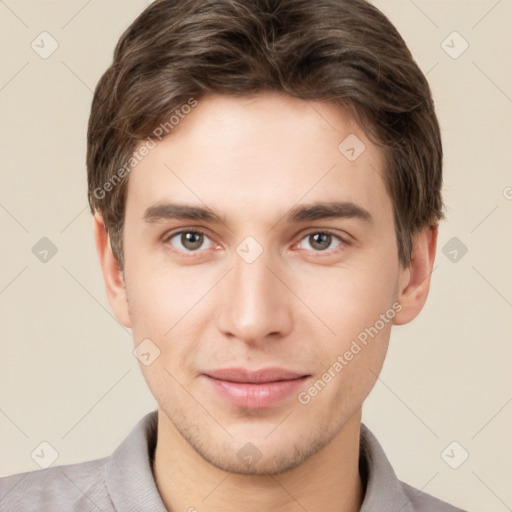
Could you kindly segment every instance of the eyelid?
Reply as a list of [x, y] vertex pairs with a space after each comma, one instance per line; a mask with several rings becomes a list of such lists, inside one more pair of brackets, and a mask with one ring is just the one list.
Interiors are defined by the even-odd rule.
[[163, 235], [161, 239], [164, 244], [167, 244], [172, 247], [173, 250], [183, 255], [192, 256], [203, 253], [210, 249], [202, 249], [194, 251], [184, 251], [177, 248], [173, 246], [169, 243], [171, 239], [181, 234], [190, 232], [200, 234], [209, 239], [213, 245], [220, 245], [211, 237], [207, 229], [191, 226], [177, 228], [174, 230], [168, 231]]
[[337, 238], [340, 242], [339, 246], [333, 249], [326, 250], [320, 251], [309, 250], [303, 249], [306, 251], [320, 256], [325, 255], [331, 255], [338, 252], [351, 245], [352, 245], [351, 237], [347, 234], [344, 236], [339, 233], [329, 229], [316, 228], [314, 229], [310, 229], [302, 233], [300, 239], [295, 245], [301, 242], [307, 237], [313, 234], [326, 234], [331, 236]]
[[[347, 246], [351, 246], [352, 242], [351, 237], [347, 234], [344, 236], [331, 229], [313, 228], [309, 228], [309, 229], [300, 233], [299, 235], [298, 241], [293, 244], [296, 245], [309, 236], [313, 234], [326, 234], [337, 238], [340, 242], [340, 247], [333, 249], [322, 251], [318, 251], [302, 249], [302, 251], [312, 252], [321, 256], [322, 254], [329, 255], [333, 254]], [[162, 238], [163, 243], [167, 243], [174, 237], [183, 233], [193, 232], [196, 233], [201, 234], [206, 237], [215, 245], [220, 245], [213, 239], [205, 228], [191, 226], [187, 226], [166, 232]], [[205, 252], [209, 249], [205, 249], [193, 251], [183, 251], [174, 247], [172, 248], [182, 254], [186, 254], [189, 256]]]
[[319, 233], [326, 234], [336, 237], [345, 243], [350, 244], [352, 237], [346, 233], [341, 234], [335, 230], [328, 228], [308, 228], [302, 235], [301, 240], [306, 236]]
[[178, 228], [165, 232], [162, 238], [163, 241], [167, 241], [175, 236], [179, 234], [191, 232], [203, 234], [209, 238], [211, 238], [208, 233], [208, 231], [203, 228], [191, 226], [182, 227]]

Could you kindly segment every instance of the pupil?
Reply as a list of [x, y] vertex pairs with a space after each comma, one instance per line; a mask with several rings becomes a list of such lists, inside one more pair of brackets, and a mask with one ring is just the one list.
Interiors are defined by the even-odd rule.
[[196, 249], [202, 245], [202, 234], [194, 232], [188, 232], [183, 234], [182, 235], [182, 242], [183, 246], [189, 249]]
[[316, 233], [318, 234], [311, 235], [311, 237], [313, 241], [312, 246], [315, 247], [320, 250], [324, 250], [329, 247], [331, 239], [331, 235], [323, 233]]

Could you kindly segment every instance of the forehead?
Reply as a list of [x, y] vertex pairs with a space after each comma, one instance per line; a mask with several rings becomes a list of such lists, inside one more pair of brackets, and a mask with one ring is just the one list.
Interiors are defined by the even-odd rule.
[[357, 201], [360, 206], [379, 215], [382, 209], [391, 209], [391, 204], [385, 188], [383, 177], [384, 156], [381, 149], [373, 144], [346, 109], [332, 103], [300, 100], [284, 94], [273, 93], [250, 97], [210, 96], [198, 101], [198, 105], [180, 120], [171, 133], [156, 145], [130, 173], [128, 185], [127, 210], [135, 206], [141, 215], [153, 204], [168, 201], [207, 205], [214, 211], [220, 210], [227, 215], [241, 215], [245, 212], [260, 216], [261, 221], [273, 211], [277, 212], [301, 202]]

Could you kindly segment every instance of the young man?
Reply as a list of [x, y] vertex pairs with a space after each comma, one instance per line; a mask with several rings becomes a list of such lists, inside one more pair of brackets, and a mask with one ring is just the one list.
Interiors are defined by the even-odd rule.
[[126, 30], [116, 48], [113, 62], [96, 87], [88, 133], [88, 185], [97, 246], [110, 305], [120, 323], [132, 330], [137, 358], [159, 410], [144, 416], [111, 457], [5, 477], [1, 483], [1, 511], [246, 511], [433, 512], [461, 510], [398, 481], [378, 441], [361, 422], [361, 408], [384, 363], [392, 325], [406, 324], [417, 316], [426, 302], [435, 254], [438, 222], [442, 217], [442, 150], [439, 129], [428, 84], [393, 25], [365, 0], [157, 0]]

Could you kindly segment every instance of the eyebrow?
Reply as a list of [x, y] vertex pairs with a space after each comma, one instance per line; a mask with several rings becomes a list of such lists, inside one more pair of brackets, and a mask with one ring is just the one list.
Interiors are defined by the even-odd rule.
[[373, 218], [369, 211], [352, 202], [343, 201], [339, 202], [316, 203], [311, 205], [297, 206], [292, 208], [285, 217], [286, 222], [294, 222], [309, 221], [333, 218], [356, 218], [369, 223], [373, 222]]
[[[352, 202], [347, 201], [316, 203], [308, 205], [299, 205], [292, 208], [287, 212], [283, 218], [287, 223], [296, 223], [306, 221], [311, 221], [325, 219], [348, 218], [356, 218], [369, 223], [373, 223], [373, 217], [367, 210]], [[207, 207], [170, 203], [162, 203], [148, 207], [145, 212], [143, 218], [145, 222], [150, 223], [169, 219], [202, 221], [214, 223], [226, 223], [226, 219]]]

